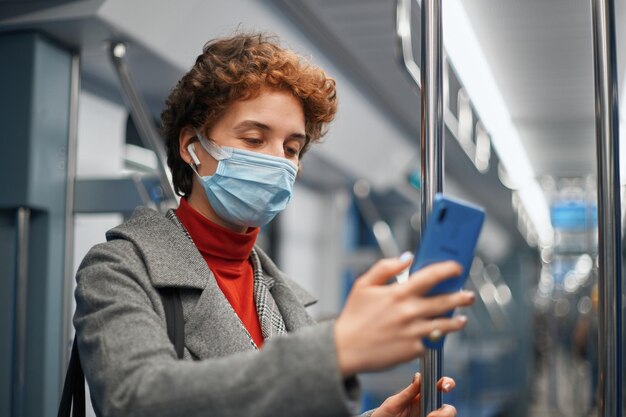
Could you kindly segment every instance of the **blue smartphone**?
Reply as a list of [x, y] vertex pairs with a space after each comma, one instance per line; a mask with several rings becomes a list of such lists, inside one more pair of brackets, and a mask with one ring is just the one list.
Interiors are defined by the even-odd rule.
[[[474, 252], [485, 216], [483, 209], [465, 202], [436, 194], [432, 209], [420, 242], [415, 250], [416, 255], [410, 268], [410, 274], [430, 264], [443, 261], [453, 260], [462, 265], [463, 272], [460, 276], [446, 280], [431, 289], [427, 295], [445, 294], [459, 291], [465, 284], [473, 259]], [[424, 345], [432, 349], [440, 349], [443, 345], [444, 337], [435, 342], [425, 338]], [[454, 311], [450, 311], [444, 316], [451, 317]]]

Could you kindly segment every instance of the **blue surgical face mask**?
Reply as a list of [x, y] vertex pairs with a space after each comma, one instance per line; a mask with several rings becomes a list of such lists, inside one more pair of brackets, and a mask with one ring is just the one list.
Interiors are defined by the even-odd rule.
[[[201, 176], [196, 169], [194, 164], [190, 164], [202, 184], [212, 208], [220, 218], [232, 224], [248, 227], [260, 227], [270, 222], [280, 211], [284, 210], [291, 198], [293, 187], [297, 173], [297, 167], [287, 159], [230, 147], [221, 147], [197, 132], [201, 146], [218, 162], [216, 172], [209, 176]], [[201, 164], [194, 150], [194, 144], [189, 144], [188, 149], [196, 165]]]

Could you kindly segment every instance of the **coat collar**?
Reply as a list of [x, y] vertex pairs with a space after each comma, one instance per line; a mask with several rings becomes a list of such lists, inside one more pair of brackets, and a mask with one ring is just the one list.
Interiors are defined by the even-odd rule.
[[139, 207], [134, 212], [130, 219], [124, 223], [106, 232], [106, 240], [123, 239], [133, 242], [143, 258], [153, 285], [157, 288], [168, 287], [184, 287], [198, 289], [204, 289], [207, 282], [207, 266], [198, 250], [194, 246], [192, 241], [173, 223], [156, 211], [143, 207]]
[[[106, 240], [123, 239], [133, 242], [143, 257], [153, 284], [156, 288], [167, 287], [184, 287], [198, 289], [204, 289], [206, 285], [208, 266], [193, 243], [180, 227], [155, 210], [144, 207], [138, 207], [126, 222], [106, 232]], [[279, 284], [285, 285], [293, 291], [300, 302], [305, 306], [309, 306], [317, 302], [316, 298], [298, 284], [286, 276], [275, 264], [259, 247], [255, 246], [255, 250], [258, 256], [267, 279], [273, 280]], [[181, 276], [181, 270], [186, 272]]]

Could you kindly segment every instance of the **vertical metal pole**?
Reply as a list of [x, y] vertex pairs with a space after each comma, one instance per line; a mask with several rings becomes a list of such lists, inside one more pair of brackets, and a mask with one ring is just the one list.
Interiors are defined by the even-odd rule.
[[25, 386], [26, 363], [25, 358], [26, 353], [27, 309], [28, 277], [28, 259], [30, 212], [28, 208], [20, 207], [17, 211], [17, 245], [16, 262], [17, 264], [15, 281], [15, 310], [14, 315], [15, 319], [13, 351], [14, 361], [12, 375], [12, 397], [11, 416], [16, 417], [24, 415], [24, 402], [26, 397]]
[[614, 0], [591, 0], [592, 14], [593, 36], [597, 156], [598, 182], [598, 229], [599, 275], [598, 279], [599, 299], [599, 387], [600, 415], [604, 417], [622, 417], [622, 412], [621, 315], [621, 224], [619, 166], [619, 132], [618, 93], [616, 62]]
[[[421, 84], [422, 88], [421, 107], [421, 230], [424, 230], [426, 221], [432, 209], [435, 193], [443, 191], [443, 139], [444, 125], [443, 114], [442, 27], [441, 0], [423, 0], [421, 7]], [[442, 373], [442, 350], [428, 349], [422, 363], [422, 369], [423, 377], [421, 403], [423, 416], [442, 406], [442, 397], [436, 388], [436, 384]]]
[[[68, 364], [70, 345], [71, 318], [73, 311], [72, 307], [73, 271], [73, 242], [74, 220], [74, 188], [76, 173], [77, 143], [78, 117], [78, 108], [80, 89], [80, 61], [79, 54], [72, 55], [71, 72], [69, 123], [67, 154], [66, 192], [65, 213], [65, 227], [64, 274], [63, 318], [61, 355], [60, 362], [62, 371], [66, 369]], [[61, 394], [65, 372], [60, 372], [59, 395]]]

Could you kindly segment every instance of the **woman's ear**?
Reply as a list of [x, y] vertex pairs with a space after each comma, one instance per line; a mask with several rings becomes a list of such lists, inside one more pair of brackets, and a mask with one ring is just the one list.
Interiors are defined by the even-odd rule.
[[187, 126], [187, 127], [182, 128], [179, 134], [179, 150], [180, 156], [183, 161], [188, 164], [194, 163], [194, 159], [188, 150], [188, 146], [193, 143], [196, 136], [195, 130], [191, 127]]

